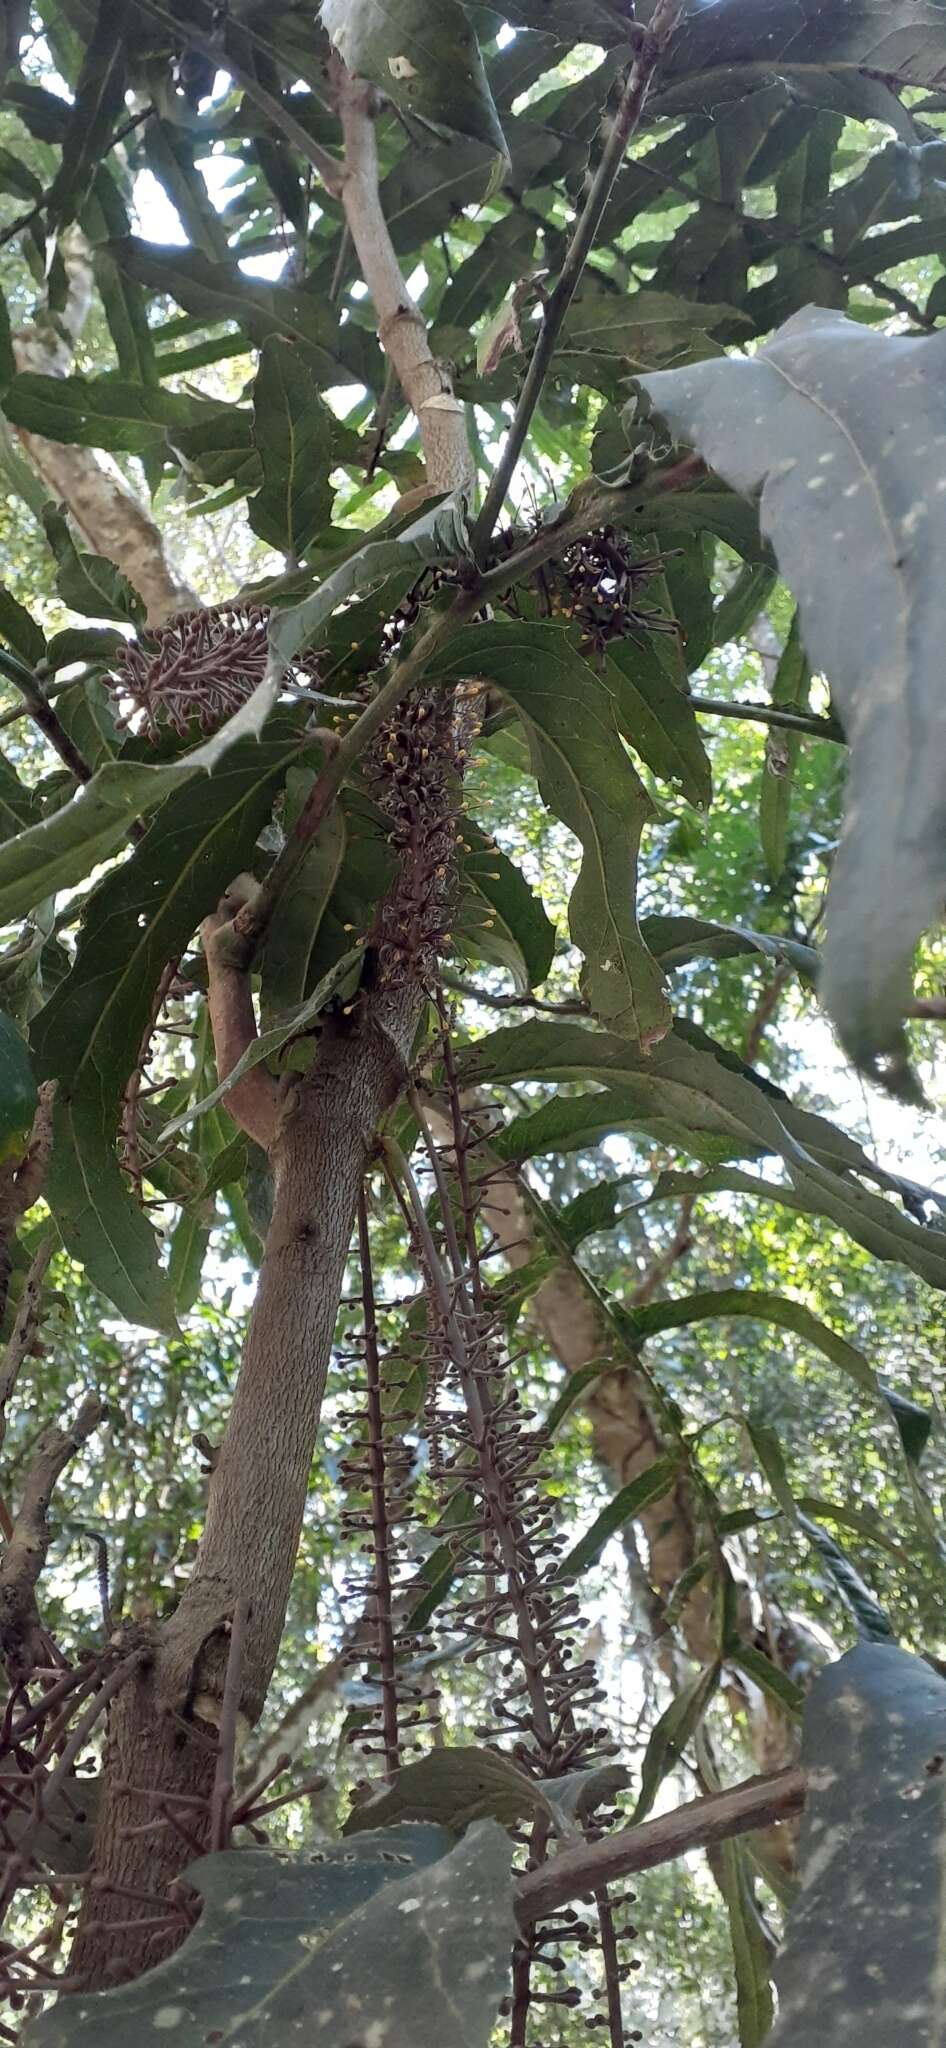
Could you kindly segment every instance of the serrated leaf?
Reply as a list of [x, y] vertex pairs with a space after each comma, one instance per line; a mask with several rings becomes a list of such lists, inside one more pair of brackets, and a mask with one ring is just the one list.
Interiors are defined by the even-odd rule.
[[72, 609], [92, 618], [120, 618], [140, 629], [146, 612], [144, 602], [123, 573], [106, 557], [78, 551], [74, 542], [63, 509], [47, 504], [43, 510], [43, 523], [48, 541], [57, 562], [57, 589], [64, 602]]
[[439, 2048], [447, 2038], [459, 2048], [485, 2048], [507, 1983], [509, 1949], [514, 1936], [507, 1836], [496, 1825], [481, 1823], [457, 1846], [438, 1827], [397, 1827], [293, 1856], [251, 1848], [205, 1857], [185, 1874], [206, 1902], [197, 1928], [169, 1960], [121, 1989], [58, 2003], [30, 2028], [30, 2048], [128, 2048], [165, 2012], [173, 2012], [178, 2048], [200, 2048], [209, 2033], [232, 2048], [262, 2030], [273, 2048], [323, 2032], [338, 2043], [382, 2039], [395, 2009], [399, 2028], [416, 2048]]
[[262, 465], [263, 487], [249, 504], [249, 520], [255, 534], [271, 545], [300, 558], [330, 521], [334, 493], [328, 477], [334, 464], [332, 415], [314, 389], [310, 374], [295, 347], [276, 335], [264, 341], [254, 388], [253, 436]]
[[801, 1757], [810, 1778], [799, 1846], [800, 1885], [775, 1970], [780, 2006], [770, 2048], [822, 2048], [826, 2042], [858, 2041], [862, 2048], [888, 2048], [896, 2040], [915, 2048], [934, 2048], [942, 2026], [941, 1963], [946, 1932], [942, 1883], [943, 1767], [946, 1684], [927, 1663], [888, 1644], [861, 1644], [819, 1675], [806, 1705]]
[[671, 1492], [679, 1473], [679, 1464], [670, 1457], [660, 1457], [635, 1479], [619, 1490], [584, 1535], [556, 1569], [556, 1578], [571, 1578], [584, 1572], [596, 1562], [611, 1537], [630, 1520]]
[[643, 1820], [651, 1809], [660, 1786], [666, 1776], [681, 1760], [690, 1741], [700, 1725], [719, 1685], [721, 1668], [716, 1662], [684, 1685], [654, 1726], [647, 1744], [641, 1768], [641, 1788], [633, 1816], [633, 1823]]
[[486, 677], [511, 700], [526, 726], [540, 791], [549, 807], [580, 839], [584, 857], [568, 910], [571, 935], [584, 954], [587, 994], [595, 1012], [646, 1048], [663, 1037], [671, 1017], [660, 972], [640, 938], [634, 901], [638, 847], [644, 823], [653, 815], [653, 807], [620, 742], [620, 714], [609, 682], [580, 658], [558, 625], [498, 621], [460, 629], [432, 665], [432, 674]]
[[472, 24], [458, 0], [322, 0], [321, 15], [324, 26], [350, 71], [372, 80], [402, 111], [489, 145], [507, 163], [508, 153]]
[[[916, 1099], [902, 1022], [910, 991], [915, 940], [939, 911], [944, 886], [941, 789], [936, 763], [941, 745], [940, 659], [946, 616], [941, 581], [928, 568], [946, 542], [946, 501], [937, 486], [946, 374], [946, 335], [893, 339], [836, 314], [810, 309], [797, 315], [752, 359], [701, 365], [644, 378], [643, 387], [672, 425], [739, 489], [761, 496], [761, 518], [796, 597], [808, 659], [828, 676], [852, 747], [845, 822], [832, 876], [821, 994], [848, 1050], [862, 1068], [894, 1091]], [[889, 435], [885, 425], [892, 391], [896, 392], [897, 433]]]
[[206, 785], [189, 785], [171, 794], [130, 860], [107, 876], [89, 905], [72, 970], [33, 1025], [33, 1041], [40, 1074], [58, 1081], [55, 1115], [56, 1140], [46, 1193], [66, 1246], [85, 1266], [90, 1279], [131, 1320], [173, 1327], [165, 1277], [158, 1266], [155, 1239], [117, 1167], [115, 1145], [125, 1084], [137, 1061], [155, 988], [166, 962], [181, 955], [201, 918], [215, 906], [232, 876], [246, 866], [279, 784], [298, 749], [303, 712], [275, 718], [263, 740], [245, 739]]

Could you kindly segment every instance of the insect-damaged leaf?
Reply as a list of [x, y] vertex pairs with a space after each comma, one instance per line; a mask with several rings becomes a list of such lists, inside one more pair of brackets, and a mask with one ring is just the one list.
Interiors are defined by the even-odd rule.
[[481, 1822], [456, 1846], [440, 1826], [398, 1826], [291, 1858], [267, 1849], [231, 1851], [205, 1857], [186, 1873], [206, 1903], [196, 1931], [170, 1959], [123, 1989], [60, 2001], [31, 2028], [29, 2048], [133, 2048], [143, 2035], [173, 2027], [177, 2048], [202, 2048], [209, 2038], [222, 2044], [266, 2040], [269, 2048], [288, 2048], [301, 2040], [331, 2048], [350, 2042], [410, 2042], [414, 2048], [487, 2048], [501, 1999], [507, 1988], [509, 1951], [515, 1930], [511, 1900], [509, 1839], [495, 1823]]
[[946, 589], [936, 567], [946, 546], [946, 335], [893, 339], [834, 313], [809, 309], [794, 316], [754, 358], [706, 363], [645, 377], [642, 386], [676, 431], [743, 493], [761, 493], [761, 524], [773, 541], [781, 570], [796, 595], [808, 658], [828, 676], [852, 747], [846, 814], [832, 879], [821, 993], [848, 1050], [864, 1069], [907, 1098], [919, 1093], [908, 1062], [903, 1025], [914, 943], [940, 909], [946, 883], [946, 810], [941, 766], [946, 727], [941, 675]]
[[645, 1047], [658, 1041], [669, 1028], [670, 1013], [661, 972], [640, 937], [635, 908], [636, 863], [641, 831], [654, 808], [621, 743], [622, 713], [611, 685], [576, 653], [561, 626], [500, 621], [459, 630], [433, 665], [437, 674], [486, 677], [514, 703], [526, 727], [540, 791], [552, 811], [580, 840], [584, 856], [569, 908], [570, 931], [584, 955], [586, 992], [596, 1013]]
[[508, 163], [508, 153], [472, 24], [458, 0], [322, 0], [322, 21], [349, 70], [373, 81], [405, 113], [488, 144]]
[[820, 1674], [804, 1713], [802, 1762], [810, 1770], [800, 1846], [801, 1891], [789, 1914], [786, 1937], [775, 1971], [780, 2016], [770, 2037], [771, 2048], [889, 2047], [934, 2048], [942, 2030], [942, 1955], [946, 1930], [942, 1876], [946, 1734], [946, 1684], [925, 1661], [886, 1643], [863, 1643]]

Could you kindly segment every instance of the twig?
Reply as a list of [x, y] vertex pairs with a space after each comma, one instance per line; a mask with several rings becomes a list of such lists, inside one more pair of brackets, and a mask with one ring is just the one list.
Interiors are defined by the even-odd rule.
[[94, 1394], [84, 1399], [70, 1428], [50, 1428], [42, 1434], [26, 1479], [22, 1501], [0, 1564], [0, 1646], [12, 1678], [27, 1676], [36, 1662], [35, 1649], [39, 1622], [34, 1589], [44, 1565], [49, 1544], [48, 1510], [55, 1481], [77, 1449], [88, 1439], [106, 1411], [104, 1403]]
[[475, 555], [481, 560], [501, 511], [537, 405], [567, 310], [570, 306], [630, 140], [637, 128], [657, 66], [679, 23], [683, 10], [683, 0], [658, 0], [649, 27], [637, 30], [638, 48], [590, 190], [567, 251], [559, 278], [548, 302], [510, 429], [472, 535]]
[[78, 782], [85, 784], [92, 778], [92, 769], [65, 729], [35, 676], [21, 663], [11, 658], [0, 655], [0, 668], [5, 677], [20, 691], [28, 714], [46, 737], [63, 763]]
[[28, 1354], [35, 1337], [45, 1276], [54, 1248], [54, 1237], [50, 1234], [41, 1244], [34, 1256], [24, 1285], [14, 1325], [0, 1368], [0, 1446], [4, 1440], [6, 1429], [6, 1407], [13, 1391], [24, 1359]]
[[688, 700], [698, 715], [710, 715], [757, 723], [801, 732], [842, 745], [848, 742], [839, 724], [833, 718], [795, 712], [779, 707], [719, 699], [691, 693]]
[[500, 994], [483, 989], [458, 977], [442, 972], [440, 977], [444, 986], [487, 1007], [499, 1009], [525, 1008], [547, 1014], [562, 1016], [590, 1016], [590, 1006], [580, 998], [558, 1002], [546, 1001], [530, 995]]
[[515, 1902], [518, 1919], [526, 1926], [541, 1920], [574, 1898], [599, 1889], [634, 1872], [651, 1868], [695, 1850], [796, 1816], [804, 1805], [807, 1775], [801, 1768], [790, 1768], [772, 1776], [753, 1779], [731, 1790], [693, 1801], [655, 1819], [626, 1827], [594, 1844], [566, 1849], [540, 1868], [525, 1875], [518, 1882]]
[[232, 1618], [229, 1649], [218, 1733], [219, 1747], [210, 1799], [210, 1825], [209, 1848], [211, 1852], [224, 1849], [228, 1844], [231, 1828], [235, 1778], [236, 1740], [241, 1693], [246, 1632], [251, 1610], [250, 1601], [242, 1595], [236, 1602]]

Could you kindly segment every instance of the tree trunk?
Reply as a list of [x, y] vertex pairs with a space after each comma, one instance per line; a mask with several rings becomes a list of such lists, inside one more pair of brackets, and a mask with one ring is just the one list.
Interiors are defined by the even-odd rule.
[[[210, 1484], [206, 1525], [191, 1582], [173, 1616], [154, 1632], [153, 1657], [139, 1679], [130, 1681], [113, 1708], [95, 1858], [98, 1889], [86, 1892], [72, 1968], [91, 1989], [136, 1975], [176, 1944], [175, 1932], [153, 1942], [153, 1928], [129, 1929], [128, 1920], [152, 1918], [156, 1906], [128, 1899], [127, 1890], [161, 1894], [195, 1854], [184, 1835], [168, 1825], [162, 1833], [128, 1834], [129, 1826], [155, 1816], [155, 1795], [179, 1792], [204, 1800], [210, 1794], [231, 1616], [240, 1595], [251, 1602], [242, 1672], [241, 1703], [244, 1729], [258, 1718], [276, 1662], [303, 1518], [333, 1335], [358, 1194], [380, 1119], [401, 1090], [423, 999], [414, 982], [364, 1000], [353, 1018], [327, 1023], [314, 1067], [293, 1089], [274, 1141], [275, 1205], [231, 1415]], [[188, 1806], [180, 1814], [202, 1845], [206, 1842], [207, 1814]], [[150, 1803], [128, 1791], [128, 1785], [147, 1788]]]

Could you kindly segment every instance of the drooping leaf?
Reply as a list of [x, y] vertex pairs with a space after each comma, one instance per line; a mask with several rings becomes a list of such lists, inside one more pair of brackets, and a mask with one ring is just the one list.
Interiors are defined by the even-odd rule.
[[454, 936], [472, 956], [495, 961], [509, 969], [519, 992], [542, 985], [549, 971], [555, 951], [555, 929], [522, 872], [467, 816], [463, 819], [464, 851], [461, 866], [462, 880], [475, 899], [468, 915], [462, 898], [453, 924]]
[[33, 1041], [40, 1073], [57, 1081], [56, 1142], [46, 1192], [67, 1248], [83, 1263], [92, 1281], [131, 1321], [174, 1325], [153, 1234], [120, 1171], [114, 1151], [123, 1093], [147, 1028], [153, 993], [165, 964], [181, 955], [202, 916], [214, 908], [229, 880], [247, 864], [278, 787], [298, 749], [303, 714], [295, 712], [274, 719], [262, 740], [245, 739], [207, 784], [191, 783], [171, 794], [131, 859], [108, 875], [95, 894], [83, 925], [73, 968], [33, 1026]]
[[28, 1049], [22, 1036], [9, 1016], [0, 1011], [0, 1161], [21, 1157], [25, 1151], [36, 1103], [37, 1091]]
[[297, 350], [280, 336], [270, 335], [263, 344], [254, 389], [253, 438], [262, 463], [263, 488], [250, 502], [249, 519], [255, 533], [270, 544], [300, 559], [330, 520], [333, 492], [328, 478], [334, 462], [332, 415], [313, 387], [311, 376]]
[[805, 1708], [802, 1760], [810, 1775], [799, 1850], [801, 1890], [789, 1914], [785, 1940], [775, 1970], [780, 2006], [770, 2048], [821, 2048], [826, 2041], [861, 2043], [863, 2048], [888, 2048], [892, 2040], [909, 2040], [912, 2048], [933, 2048], [942, 2027], [940, 1979], [944, 1937], [944, 1907], [941, 1881], [946, 1685], [927, 1663], [888, 1644], [864, 1642], [819, 1675]]
[[762, 2048], [772, 2024], [773, 2003], [770, 1979], [770, 1947], [766, 1940], [753, 1892], [752, 1873], [745, 1845], [739, 1840], [726, 1840], [719, 1847], [718, 1879], [727, 1911], [733, 1955], [740, 2048]]
[[[762, 849], [771, 880], [777, 881], [784, 869], [788, 846], [793, 780], [800, 750], [800, 739], [797, 733], [772, 727], [767, 734], [760, 811], [760, 829]], [[772, 694], [772, 704], [802, 711], [807, 705], [811, 678], [798, 628], [797, 612], [776, 673]]]
[[24, 371], [13, 378], [4, 400], [4, 411], [14, 424], [49, 439], [116, 452], [141, 453], [162, 443], [167, 429], [189, 425], [196, 407], [188, 397], [151, 384], [125, 382], [112, 377], [53, 376]]
[[853, 1379], [864, 1391], [880, 1395], [879, 1381], [864, 1352], [834, 1331], [804, 1305], [773, 1290], [732, 1288], [706, 1290], [674, 1300], [656, 1302], [626, 1311], [640, 1339], [716, 1315], [750, 1316], [790, 1330], [812, 1343]]
[[[946, 499], [936, 486], [946, 381], [946, 337], [890, 338], [834, 313], [809, 309], [794, 317], [755, 357], [659, 373], [642, 381], [653, 402], [729, 481], [748, 494], [761, 493], [761, 517], [796, 599], [808, 658], [829, 677], [852, 747], [845, 824], [832, 878], [821, 994], [848, 1049], [863, 1069], [905, 1097], [916, 1097], [901, 1020], [908, 999], [913, 946], [939, 908], [944, 886], [940, 777], [940, 656], [946, 615], [940, 581], [928, 568], [946, 541]], [[897, 391], [897, 433], [886, 432], [885, 395]]]
[[665, 114], [739, 97], [776, 72], [789, 79], [795, 89], [841, 112], [863, 118], [866, 105], [856, 92], [862, 80], [882, 79], [891, 85], [936, 85], [946, 78], [946, 27], [939, 6], [922, 0], [851, 0], [842, 8], [825, 7], [820, 0], [756, 0], [750, 11], [738, 0], [717, 0], [688, 14], [682, 33], [676, 37], [657, 83], [653, 110]]
[[621, 719], [609, 681], [580, 659], [560, 626], [499, 621], [460, 629], [433, 664], [434, 674], [485, 677], [511, 699], [527, 727], [539, 789], [552, 811], [580, 838], [584, 858], [568, 911], [571, 935], [584, 954], [588, 997], [596, 1013], [645, 1047], [655, 1043], [668, 1029], [670, 1016], [660, 972], [640, 938], [634, 902], [637, 854], [642, 829], [653, 807], [620, 742]]
[[350, 596], [365, 596], [389, 576], [414, 563], [420, 568], [468, 552], [469, 543], [464, 510], [459, 498], [449, 497], [430, 507], [392, 539], [368, 541], [325, 578], [312, 595], [296, 605], [274, 613], [268, 630], [272, 658], [282, 671], [303, 649], [311, 645], [330, 614]]
[[681, 1688], [654, 1726], [648, 1741], [641, 1768], [640, 1790], [633, 1817], [634, 1823], [643, 1820], [651, 1809], [660, 1786], [667, 1774], [678, 1765], [701, 1722], [718, 1688], [720, 1680], [720, 1665], [716, 1663], [709, 1666]]
[[458, 0], [322, 0], [321, 14], [324, 25], [349, 70], [373, 81], [403, 111], [491, 146], [503, 160], [507, 158], [507, 150], [472, 23]]
[[48, 218], [54, 232], [68, 224], [78, 213], [101, 160], [109, 146], [116, 121], [123, 108], [127, 68], [127, 42], [135, 12], [128, 0], [99, 0], [94, 31], [86, 49], [63, 142], [60, 164], [48, 197]]
[[611, 646], [606, 673], [614, 689], [621, 729], [637, 753], [656, 774], [679, 787], [690, 802], [702, 807], [709, 803], [712, 787], [710, 766], [694, 711], [685, 689], [687, 670], [677, 642], [667, 635], [630, 635]]
[[509, 1947], [514, 1935], [507, 1835], [497, 1825], [482, 1821], [456, 1846], [439, 1826], [395, 1827], [294, 1856], [253, 1848], [204, 1857], [186, 1873], [205, 1901], [198, 1928], [167, 1962], [122, 1989], [59, 2002], [30, 2028], [31, 2048], [128, 2048], [146, 2030], [173, 2025], [180, 2048], [199, 2048], [209, 2034], [234, 2046], [262, 2030], [275, 2048], [301, 2038], [368, 2042], [384, 2039], [394, 2009], [404, 2036], [419, 2048], [440, 2048], [447, 2038], [459, 2048], [486, 2048], [507, 1980]]
[[568, 1554], [557, 1569], [556, 1577], [567, 1578], [579, 1575], [595, 1563], [609, 1540], [626, 1522], [635, 1518], [645, 1509], [671, 1492], [679, 1471], [678, 1465], [671, 1457], [657, 1459], [640, 1475], [617, 1492], [589, 1529]]
[[[345, 853], [347, 833], [344, 808], [337, 803], [327, 817], [292, 886], [280, 903], [265, 940], [260, 960], [261, 986], [261, 1012], [264, 1029], [297, 1011], [304, 1000], [321, 920], [337, 880]], [[284, 822], [289, 829], [312, 782], [312, 775], [301, 768], [290, 771], [286, 791], [287, 814]]]

